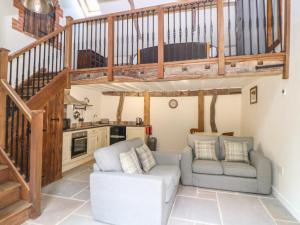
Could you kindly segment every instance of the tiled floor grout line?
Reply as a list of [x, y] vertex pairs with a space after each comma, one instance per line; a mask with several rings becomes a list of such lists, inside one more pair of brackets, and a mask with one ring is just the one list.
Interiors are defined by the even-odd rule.
[[221, 223], [221, 225], [224, 225], [222, 212], [221, 209], [220, 203], [219, 199], [218, 192], [216, 192], [216, 196], [218, 209]]
[[42, 193], [42, 195], [50, 197], [54, 197], [59, 198], [66, 200], [70, 200], [82, 202], [87, 202], [84, 200], [74, 199], [70, 199], [70, 197], [65, 197], [53, 194]]
[[277, 225], [277, 223], [275, 219], [272, 215], [271, 213], [263, 203], [261, 199], [259, 198], [257, 198], [258, 200], [261, 204], [265, 211], [269, 216], [271, 218], [275, 225]]
[[[86, 190], [89, 186], [88, 184], [87, 186], [86, 186], [81, 190], [70, 197], [70, 199], [74, 199], [75, 196]], [[77, 200], [77, 199], [76, 198], [76, 200]]]
[[71, 216], [73, 215], [71, 214], [73, 214], [84, 205], [87, 203], [85, 202], [83, 202], [82, 205], [79, 206], [73, 210], [66, 216], [56, 223], [55, 225], [58, 225], [64, 221]]
[[212, 201], [214, 201], [215, 203], [216, 199], [213, 199], [205, 198], [197, 196], [193, 196], [181, 195], [180, 194], [176, 196], [189, 198], [198, 199]]
[[200, 223], [206, 225], [218, 225], [220, 224], [209, 223], [202, 221], [200, 221], [188, 219], [176, 217], [171, 217], [171, 219], [174, 219], [180, 221], [187, 222], [196, 223], [194, 224]]

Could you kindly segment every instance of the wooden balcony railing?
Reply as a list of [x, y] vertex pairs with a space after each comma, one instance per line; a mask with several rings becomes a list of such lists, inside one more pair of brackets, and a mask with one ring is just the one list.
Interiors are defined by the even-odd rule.
[[[95, 72], [102, 72], [103, 76], [107, 76], [109, 81], [114, 80], [114, 76], [122, 76], [127, 69], [154, 68], [158, 79], [163, 79], [166, 66], [184, 63], [199, 63], [203, 62], [216, 63], [219, 75], [224, 75], [226, 63], [237, 62], [238, 59], [245, 60], [271, 58], [282, 59], [285, 65], [288, 65], [289, 37], [289, 16], [290, 0], [207, 0], [196, 0], [182, 3], [174, 3], [111, 14], [102, 16], [71, 21], [72, 27], [72, 69], [74, 73]], [[287, 70], [285, 69], [284, 78], [288, 78]]]

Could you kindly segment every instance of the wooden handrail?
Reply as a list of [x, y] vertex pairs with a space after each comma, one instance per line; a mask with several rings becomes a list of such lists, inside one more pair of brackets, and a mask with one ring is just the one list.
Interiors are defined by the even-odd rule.
[[29, 122], [33, 121], [32, 120], [32, 112], [26, 104], [16, 92], [9, 84], [6, 80], [2, 79], [1, 78], [0, 83], [1, 87], [3, 90], [11, 99], [17, 106], [21, 111]]
[[67, 27], [72, 25], [66, 25], [47, 35], [28, 45], [25, 47], [15, 52], [10, 55], [9, 56], [9, 61], [10, 61], [26, 52], [43, 43], [54, 37], [65, 30], [66, 28]]

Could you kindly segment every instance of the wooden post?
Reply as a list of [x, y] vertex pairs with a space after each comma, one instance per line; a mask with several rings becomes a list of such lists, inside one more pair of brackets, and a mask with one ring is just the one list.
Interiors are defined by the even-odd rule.
[[[0, 85], [0, 146], [3, 150], [5, 147], [5, 131], [6, 109], [6, 95], [4, 91]], [[0, 79], [7, 80], [8, 60], [8, 52], [10, 52], [6, 49], [2, 48], [0, 50]]]
[[199, 132], [204, 132], [204, 104], [205, 98], [204, 100], [204, 95], [203, 91], [199, 91], [198, 94], [198, 128]]
[[117, 117], [117, 121], [119, 124], [122, 120], [122, 115], [124, 104], [125, 97], [125, 93], [123, 93], [120, 95], [119, 102], [117, 110], [117, 114], [116, 119]]
[[30, 179], [29, 183], [30, 191], [30, 197], [33, 209], [31, 215], [34, 218], [38, 217], [41, 213], [41, 189], [42, 181], [41, 183], [42, 177], [42, 159], [43, 137], [43, 116], [44, 110], [33, 110], [32, 113], [31, 127], [30, 146]]
[[148, 126], [149, 124], [150, 126], [150, 93], [148, 92], [144, 92], [144, 125]]
[[218, 131], [216, 124], [215, 117], [216, 119], [216, 112], [215, 105], [216, 107], [217, 98], [218, 96], [216, 92], [214, 95], [213, 93], [213, 95], [210, 107], [210, 120], [211, 130], [213, 133], [217, 133]]
[[[72, 26], [73, 22], [73, 18], [69, 16], [67, 16], [66, 18], [66, 22], [67, 28], [66, 26], [66, 31], [65, 36], [66, 34], [66, 39], [65, 46], [66, 44], [65, 51], [65, 59], [64, 57], [65, 63], [65, 68], [68, 68], [69, 72], [71, 70], [72, 62], [72, 38], [73, 36], [72, 31], [73, 27]], [[71, 83], [70, 72], [67, 77], [67, 89], [70, 89], [71, 87]], [[75, 52], [74, 53], [75, 55]]]
[[113, 16], [109, 16], [108, 19], [108, 60], [107, 71], [108, 81], [113, 81], [113, 75], [114, 57], [114, 18]]
[[285, 27], [285, 35], [284, 33], [285, 39], [284, 37], [285, 45], [284, 43], [285, 49], [285, 61], [283, 71], [283, 79], [288, 79], [289, 77], [289, 70], [290, 52], [290, 38], [291, 14], [291, 0], [285, 0]]
[[217, 0], [217, 17], [218, 29], [217, 34], [218, 32], [218, 74], [220, 75], [224, 75], [225, 73], [225, 59], [224, 40], [224, 5], [223, 0]]
[[159, 8], [158, 13], [158, 77], [159, 79], [163, 79], [164, 77], [164, 10], [163, 8]]

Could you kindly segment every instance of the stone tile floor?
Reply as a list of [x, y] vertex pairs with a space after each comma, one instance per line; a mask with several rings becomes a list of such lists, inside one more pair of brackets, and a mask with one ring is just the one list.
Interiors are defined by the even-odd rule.
[[[296, 220], [280, 203], [277, 199], [272, 196], [264, 196], [252, 194], [246, 194], [184, 186], [180, 186], [177, 195], [171, 214], [168, 225], [300, 225]], [[65, 173], [62, 179], [43, 188], [42, 193], [42, 215], [38, 218], [34, 220], [29, 220], [23, 225], [106, 225], [92, 220], [90, 204], [89, 179], [89, 175], [92, 171], [92, 164], [88, 163]]]

